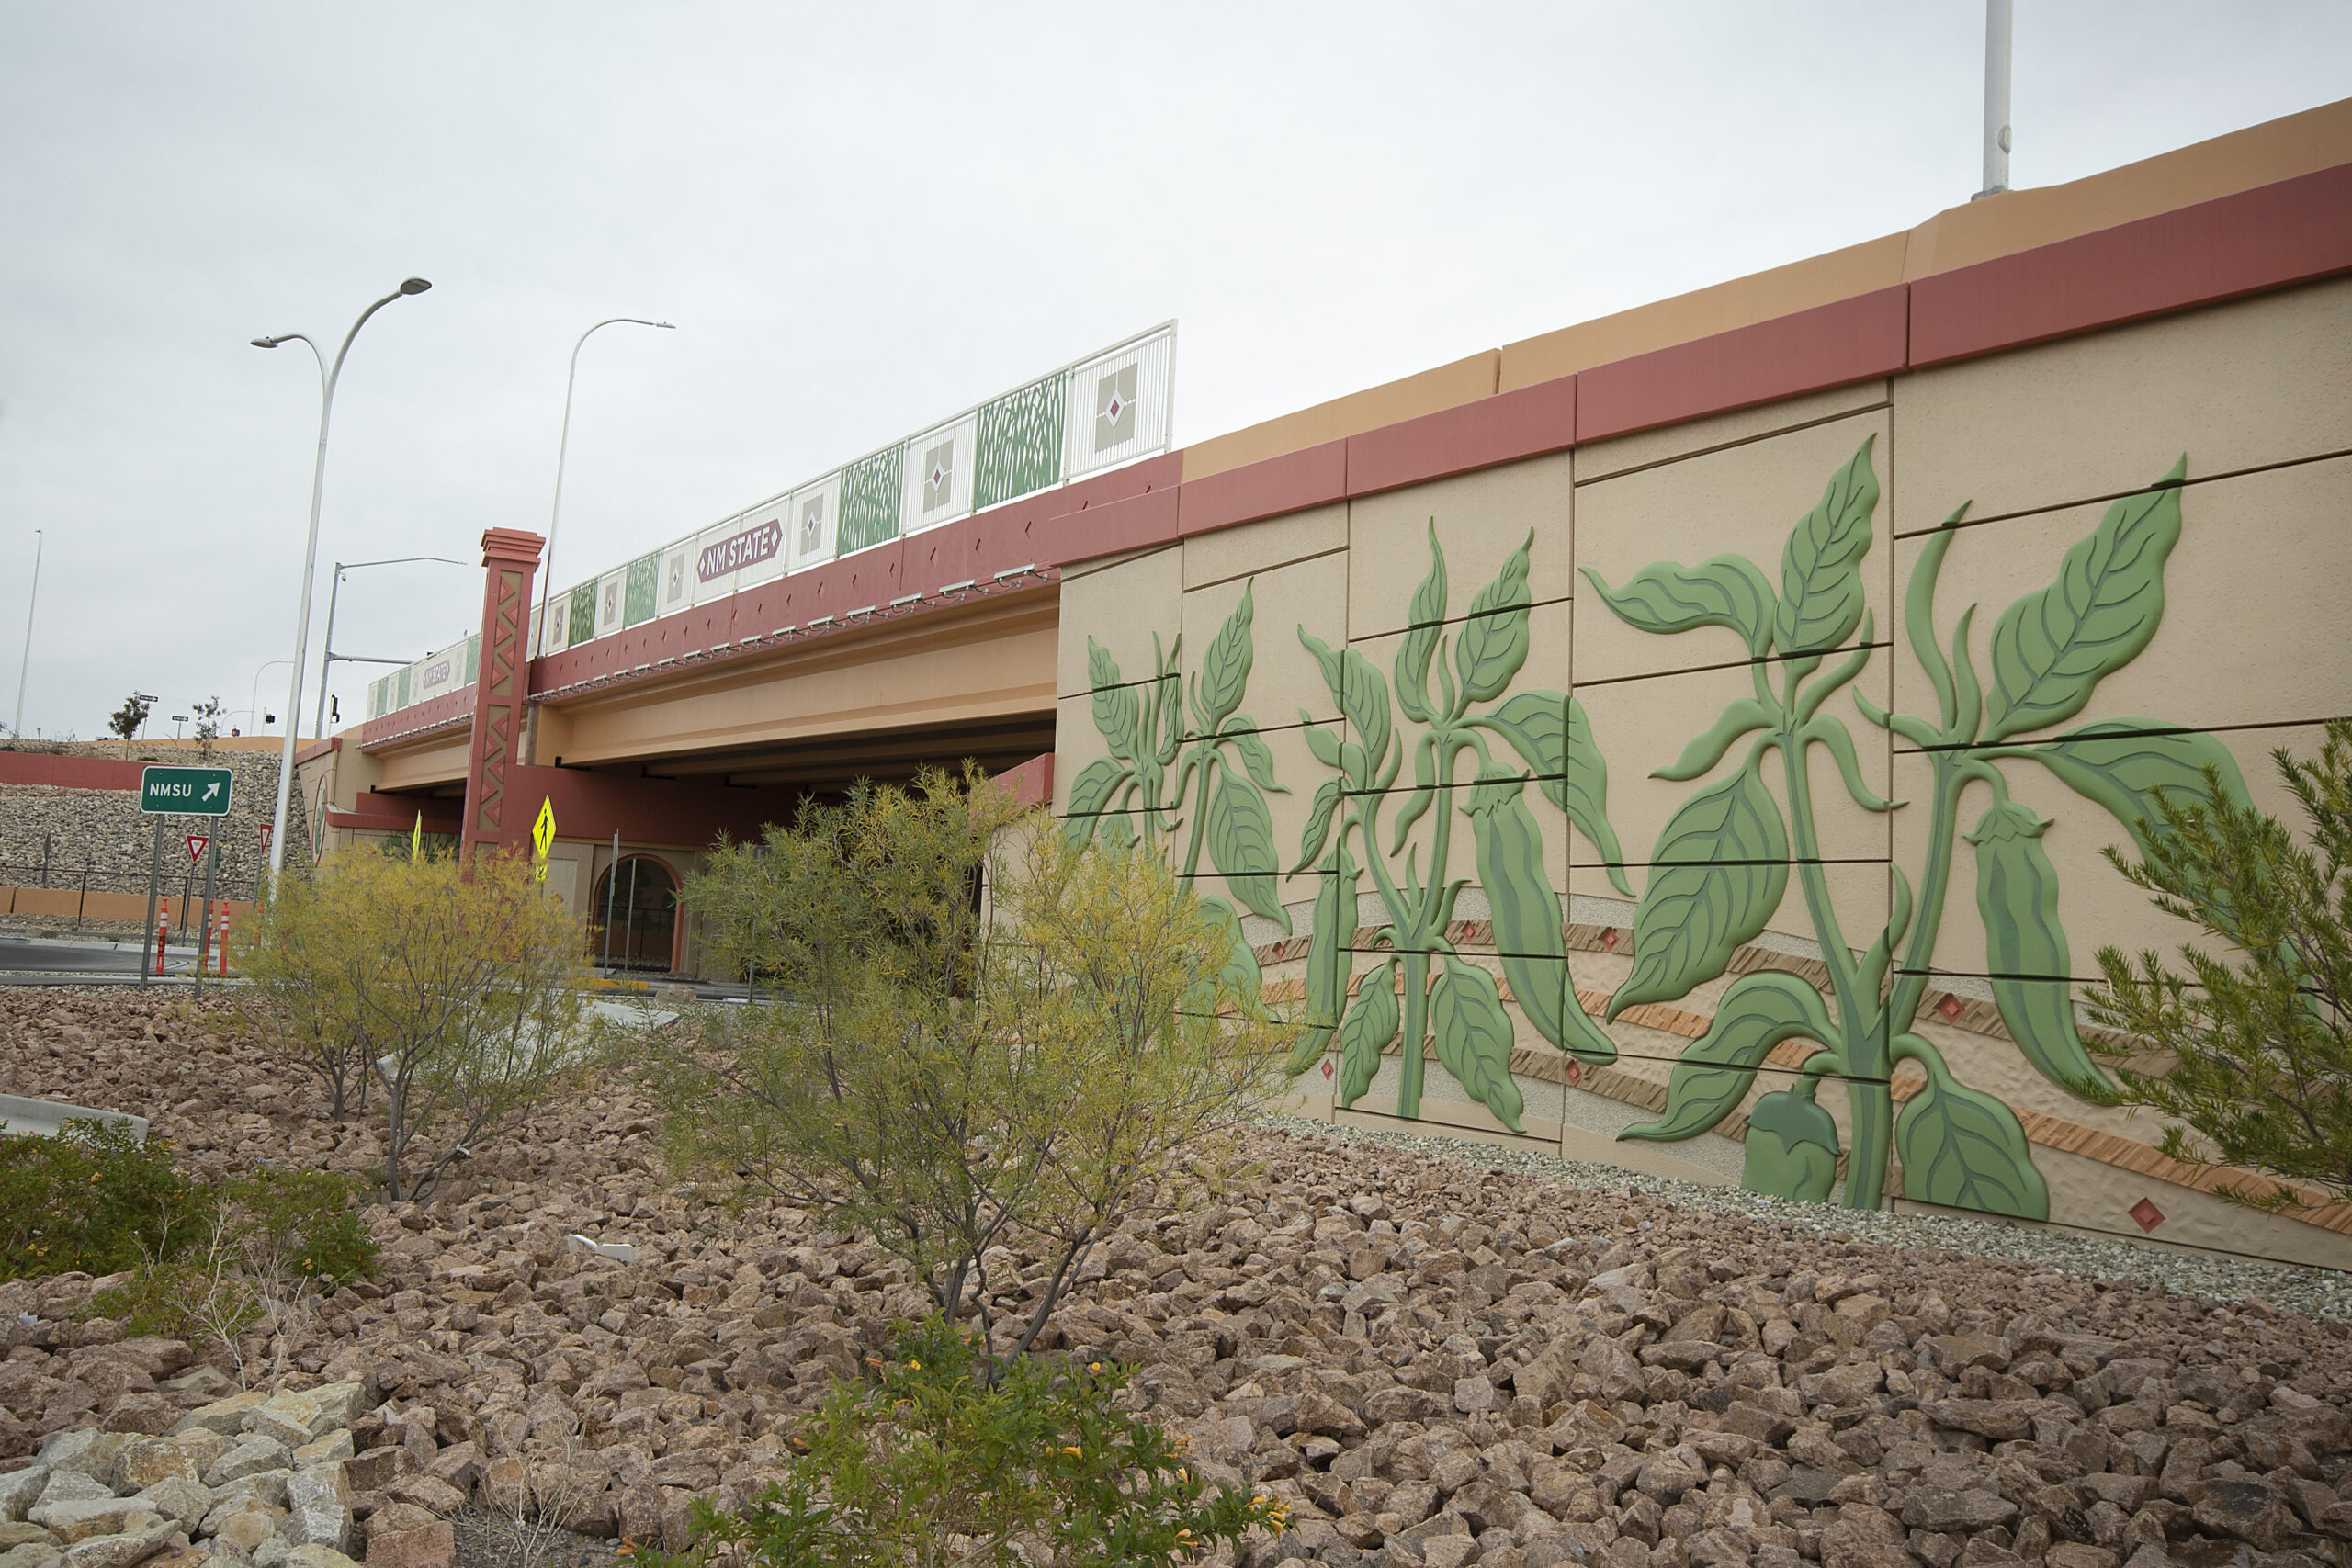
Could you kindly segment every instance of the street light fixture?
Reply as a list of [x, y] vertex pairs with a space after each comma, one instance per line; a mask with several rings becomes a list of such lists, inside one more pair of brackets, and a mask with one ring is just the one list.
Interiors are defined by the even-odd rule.
[[525, 658], [536, 657], [545, 643], [549, 594], [553, 579], [554, 552], [559, 521], [563, 472], [568, 446], [568, 428], [579, 352], [591, 334], [607, 324], [639, 324], [663, 330], [675, 330], [672, 322], [634, 318], [610, 318], [592, 325], [578, 337], [571, 355], [559, 450], [559, 457], [545, 560], [542, 567], [542, 592], [537, 635]]
[[464, 568], [472, 563], [449, 558], [418, 556], [355, 563], [335, 562], [331, 579], [330, 612], [322, 641], [323, 651], [317, 717], [313, 729], [313, 739], [323, 739], [331, 665], [337, 661], [395, 664], [409, 662], [404, 660], [339, 655], [333, 651], [332, 638], [341, 579], [349, 570], [376, 567], [420, 562], [435, 562]]
[[298, 339], [311, 347], [319, 364], [322, 378], [322, 406], [301, 586], [287, 707], [288, 718], [277, 791], [268, 872], [274, 887], [282, 867], [299, 725], [292, 718], [299, 712], [307, 648], [308, 621], [314, 581], [325, 459], [334, 394], [347, 353], [357, 333], [377, 310], [401, 298], [421, 294], [432, 286], [424, 279], [412, 276], [361, 312], [344, 339], [330, 368], [317, 343], [300, 333], [252, 339], [254, 346], [270, 349]]
[[245, 712], [249, 721], [254, 714], [261, 712], [258, 703], [258, 689], [261, 675], [273, 667], [289, 662], [285, 660], [274, 660], [266, 662], [257, 669], [249, 695], [249, 707]]

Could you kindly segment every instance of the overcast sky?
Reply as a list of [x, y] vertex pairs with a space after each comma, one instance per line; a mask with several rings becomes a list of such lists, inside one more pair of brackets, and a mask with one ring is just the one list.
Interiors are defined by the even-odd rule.
[[[301, 345], [256, 352], [253, 336], [304, 330], [333, 345], [362, 307], [413, 273], [435, 287], [377, 315], [355, 346], [338, 394], [325, 497], [312, 660], [332, 560], [428, 553], [475, 561], [484, 527], [547, 528], [567, 355], [578, 332], [607, 314], [666, 317], [679, 331], [606, 328], [582, 353], [556, 574], [559, 586], [689, 531], [1136, 329], [1178, 317], [1177, 440], [1188, 442], [1490, 346], [1913, 225], [1979, 185], [1981, 0], [1847, 4], [930, 6], [78, 4], [0, 0], [0, 726], [10, 718], [36, 527], [47, 532], [23, 729], [92, 738], [129, 690], [159, 693], [166, 716], [209, 694], [242, 710], [266, 662], [289, 653], [317, 417], [318, 374]], [[2352, 7], [2338, 0], [2017, 0], [2013, 184], [2051, 185], [2352, 94]], [[357, 573], [345, 584], [335, 639], [345, 652], [413, 658], [474, 628], [481, 572], [423, 565]], [[371, 671], [342, 665], [334, 687], [348, 722]], [[284, 666], [267, 671], [262, 705], [283, 712]]]

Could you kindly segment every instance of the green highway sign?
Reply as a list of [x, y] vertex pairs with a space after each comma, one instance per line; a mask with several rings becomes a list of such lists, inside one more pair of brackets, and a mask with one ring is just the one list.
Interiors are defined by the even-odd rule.
[[144, 814], [225, 816], [229, 812], [232, 773], [228, 768], [149, 765], [143, 768], [139, 808]]

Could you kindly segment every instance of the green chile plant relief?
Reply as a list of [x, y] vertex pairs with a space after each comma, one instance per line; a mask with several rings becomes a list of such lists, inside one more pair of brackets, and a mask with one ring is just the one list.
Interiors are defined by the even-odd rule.
[[[1664, 1114], [1620, 1133], [1623, 1138], [1680, 1140], [1710, 1130], [1744, 1101], [1768, 1053], [1786, 1040], [1811, 1043], [1792, 1087], [1760, 1096], [1749, 1111], [1744, 1185], [1791, 1199], [1829, 1200], [1843, 1154], [1847, 1207], [1880, 1205], [1891, 1152], [1900, 1152], [1905, 1198], [2027, 1218], [2047, 1218], [2048, 1193], [2018, 1117], [2003, 1100], [1959, 1082], [1937, 1048], [1913, 1028], [1925, 996], [1969, 785], [1990, 795], [1970, 832], [1994, 995], [2005, 1025], [2032, 1066], [2075, 1094], [2105, 1082], [2077, 1035], [2054, 867], [2041, 841], [2048, 820], [2013, 798], [2001, 761], [2032, 761], [2113, 815], [2144, 849], [2165, 789], [2204, 795], [2207, 765], [2241, 796], [2244, 784], [2229, 753], [2210, 737], [2145, 719], [2112, 719], [2032, 739], [2083, 710], [2099, 680], [2134, 659], [2154, 633], [2164, 607], [2164, 566], [2180, 530], [2183, 462], [2148, 490], [2121, 499], [2065, 554], [2055, 581], [2011, 604], [1994, 626], [1984, 682], [1969, 643], [1974, 605], [1959, 615], [1947, 658], [1933, 624], [1936, 583], [1965, 505], [1922, 548], [1905, 597], [1904, 633], [1939, 702], [1936, 719], [1881, 709], [1857, 689], [1852, 699], [1865, 720], [1921, 749], [1933, 773], [1923, 863], [1915, 880], [1895, 865], [1889, 919], [1856, 955], [1829, 897], [1814, 803], [1813, 752], [1826, 752], [1849, 795], [1870, 812], [1896, 809], [1867, 786], [1847, 724], [1823, 705], [1867, 667], [1873, 642], [1860, 571], [1880, 493], [1866, 440], [1787, 538], [1778, 592], [1753, 561], [1727, 554], [1693, 566], [1655, 563], [1614, 588], [1587, 570], [1602, 600], [1626, 624], [1661, 636], [1723, 626], [1744, 640], [1755, 686], [1657, 776], [1684, 782], [1713, 773], [1741, 740], [1748, 745], [1730, 772], [1687, 799], [1663, 828], [1634, 918], [1634, 962], [1607, 1012], [1678, 998], [1718, 977], [1780, 907], [1793, 867], [1829, 974], [1829, 997], [1789, 973], [1753, 971], [1725, 988], [1711, 1026], [1673, 1067]], [[1826, 1080], [1844, 1083], [1849, 1145], [1815, 1096]], [[1926, 1079], [1895, 1115], [1892, 1079], [1908, 1063]], [[1782, 771], [1788, 818], [1762, 778], [1769, 758]]]
[[[1447, 568], [1431, 520], [1430, 570], [1411, 598], [1409, 626], [1393, 662], [1394, 687], [1355, 648], [1335, 649], [1299, 627], [1346, 724], [1342, 734], [1302, 714], [1308, 748], [1332, 773], [1315, 793], [1293, 876], [1313, 873], [1319, 884], [1306, 965], [1302, 1032], [1287, 1066], [1296, 1074], [1322, 1058], [1334, 1033], [1340, 1042], [1338, 1102], [1350, 1106], [1364, 1094], [1389, 1043], [1404, 1040], [1396, 1113], [1419, 1117], [1428, 1041], [1443, 1066], [1506, 1127], [1520, 1132], [1522, 1098], [1509, 1070], [1514, 1026], [1493, 974], [1460, 957], [1445, 933], [1466, 877], [1449, 877], [1457, 814], [1468, 824], [1502, 973], [1527, 1021], [1551, 1043], [1596, 1065], [1615, 1059], [1616, 1046], [1579, 1006], [1570, 979], [1559, 901], [1546, 874], [1541, 827], [1525, 796], [1530, 779], [1611, 863], [1611, 877], [1629, 893], [1605, 809], [1605, 767], [1579, 704], [1561, 691], [1530, 691], [1505, 697], [1529, 656], [1531, 532], [1449, 636]], [[1388, 955], [1363, 976], [1351, 1002], [1347, 994], [1360, 886], [1367, 871], [1386, 917], [1367, 937]], [[1381, 816], [1409, 754], [1415, 782], [1390, 823]], [[1426, 868], [1407, 837], [1434, 809]], [[1419, 728], [1409, 739], [1396, 714]]]
[[[1288, 793], [1273, 777], [1272, 757], [1254, 721], [1240, 709], [1254, 660], [1252, 583], [1211, 641], [1201, 670], [1187, 682], [1179, 674], [1182, 637], [1163, 652], [1155, 635], [1153, 675], [1148, 682], [1127, 685], [1111, 653], [1088, 637], [1092, 716], [1111, 754], [1083, 768], [1071, 786], [1063, 829], [1073, 845], [1097, 840], [1123, 849], [1136, 842], [1139, 829], [1157, 836], [1186, 835], [1181, 870], [1188, 879], [1197, 874], [1203, 850], [1241, 906], [1290, 931], [1291, 922], [1275, 892], [1279, 867], [1267, 793]], [[1259, 965], [1230, 898], [1211, 895], [1201, 902], [1219, 914], [1232, 936], [1233, 959], [1225, 976], [1240, 997], [1257, 997], [1261, 987]]]

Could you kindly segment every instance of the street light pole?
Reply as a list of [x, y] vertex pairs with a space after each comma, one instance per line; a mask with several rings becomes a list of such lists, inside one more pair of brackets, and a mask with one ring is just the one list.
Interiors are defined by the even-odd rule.
[[269, 660], [257, 669], [249, 694], [249, 707], [246, 711], [249, 720], [255, 715], [261, 713], [257, 696], [261, 675], [273, 667], [289, 662], [286, 660]]
[[401, 298], [423, 293], [432, 287], [427, 280], [413, 276], [362, 312], [343, 340], [330, 369], [317, 344], [302, 333], [253, 339], [254, 347], [274, 348], [288, 341], [302, 340], [319, 359], [322, 377], [322, 407], [300, 595], [287, 709], [288, 718], [277, 791], [268, 870], [273, 888], [282, 868], [299, 725], [292, 718], [299, 711], [307, 646], [307, 630], [314, 578], [325, 459], [334, 394], [348, 349], [359, 331], [377, 310]]
[[559, 449], [559, 457], [545, 561], [542, 567], [542, 592], [537, 633], [525, 655], [526, 660], [538, 655], [545, 644], [548, 599], [554, 576], [553, 564], [565, 459], [568, 449], [568, 429], [579, 352], [589, 336], [604, 326], [614, 324], [639, 324], [665, 330], [674, 330], [673, 323], [634, 318], [610, 318], [592, 325], [580, 335], [571, 355]]
[[347, 570], [415, 562], [436, 562], [463, 568], [470, 563], [447, 558], [418, 556], [355, 563], [334, 562], [331, 583], [330, 612], [322, 639], [322, 676], [313, 734], [313, 739], [322, 739], [332, 664], [336, 661], [383, 662], [335, 655], [331, 645], [341, 578]]
[[42, 530], [36, 529], [36, 557], [33, 570], [23, 656], [20, 665], [19, 682], [12, 736], [20, 739], [22, 714], [37, 600], [43, 536]]

